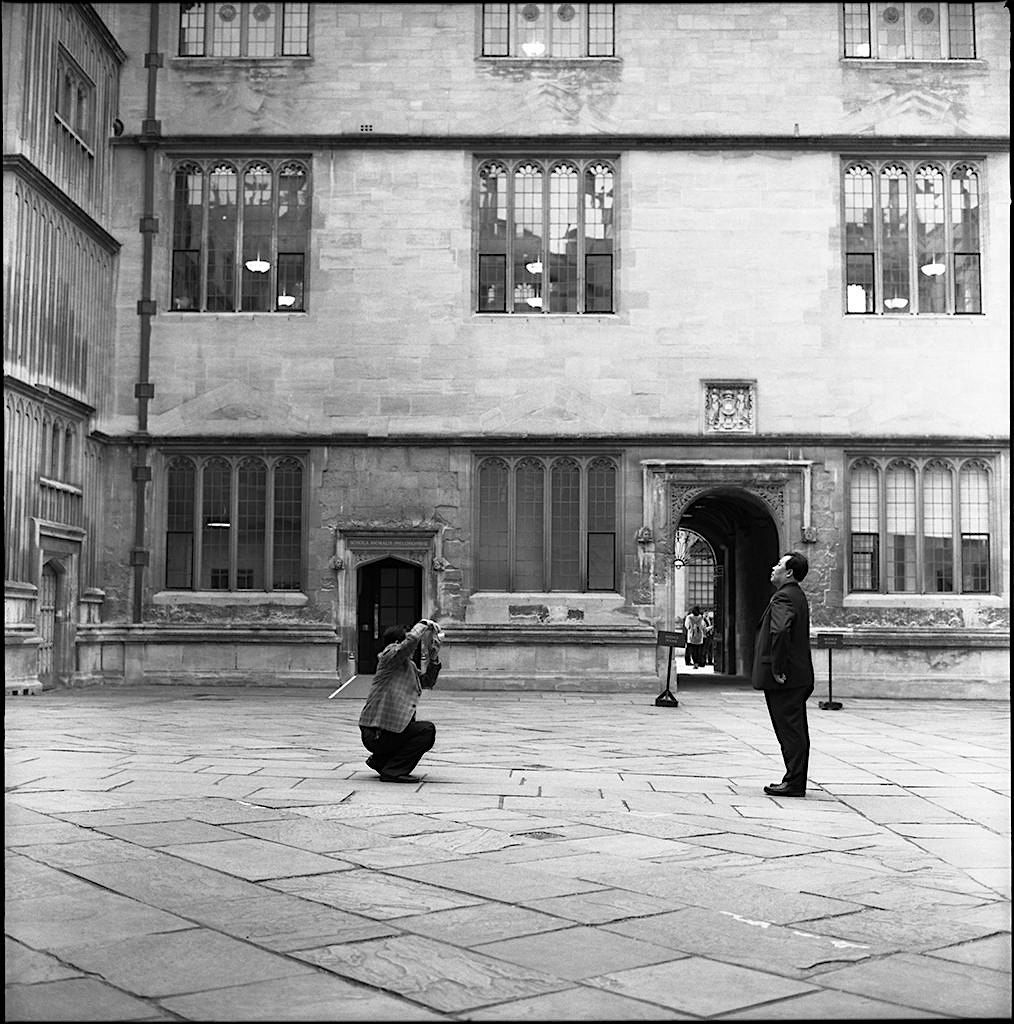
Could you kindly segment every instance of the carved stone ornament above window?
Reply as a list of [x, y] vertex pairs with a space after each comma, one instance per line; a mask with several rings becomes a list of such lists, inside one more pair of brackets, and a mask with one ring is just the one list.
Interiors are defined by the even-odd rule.
[[703, 381], [704, 429], [705, 434], [726, 433], [756, 434], [756, 381]]

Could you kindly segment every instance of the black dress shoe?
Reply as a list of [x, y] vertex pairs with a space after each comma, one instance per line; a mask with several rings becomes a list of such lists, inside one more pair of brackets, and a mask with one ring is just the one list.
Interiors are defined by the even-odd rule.
[[380, 766], [378, 764], [374, 755], [372, 755], [366, 759], [366, 765], [373, 770], [379, 774], [383, 773], [382, 772]]
[[407, 775], [392, 775], [381, 773], [380, 776], [380, 781], [384, 782], [399, 783], [417, 783], [421, 781], [418, 777], [406, 774]]
[[783, 783], [779, 783], [764, 786], [764, 793], [771, 796], [790, 797], [805, 797], [805, 790], [793, 788]]

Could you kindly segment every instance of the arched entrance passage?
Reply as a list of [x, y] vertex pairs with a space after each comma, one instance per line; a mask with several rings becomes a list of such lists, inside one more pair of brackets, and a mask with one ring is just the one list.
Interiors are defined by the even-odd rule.
[[422, 567], [393, 557], [389, 557], [360, 565], [357, 571], [357, 664], [360, 673], [371, 674], [376, 671], [377, 657], [381, 649], [381, 638], [388, 627], [395, 625], [413, 626], [422, 617]]
[[753, 646], [756, 626], [770, 597], [769, 570], [779, 556], [778, 530], [769, 508], [760, 498], [741, 488], [718, 486], [700, 493], [682, 511], [677, 528], [698, 534], [708, 542], [714, 554], [715, 672], [748, 676], [752, 668]]

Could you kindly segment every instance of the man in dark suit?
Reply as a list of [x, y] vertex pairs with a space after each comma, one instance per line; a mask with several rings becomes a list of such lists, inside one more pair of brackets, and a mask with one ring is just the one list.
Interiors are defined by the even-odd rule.
[[807, 599], [799, 583], [808, 573], [808, 559], [797, 551], [782, 556], [772, 569], [770, 579], [776, 589], [761, 619], [756, 639], [752, 677], [753, 688], [763, 690], [773, 727], [780, 746], [785, 766], [785, 773], [781, 782], [764, 786], [764, 792], [771, 796], [804, 797], [806, 792], [809, 751], [810, 747], [805, 703], [814, 690], [814, 672], [810, 648], [809, 607]]

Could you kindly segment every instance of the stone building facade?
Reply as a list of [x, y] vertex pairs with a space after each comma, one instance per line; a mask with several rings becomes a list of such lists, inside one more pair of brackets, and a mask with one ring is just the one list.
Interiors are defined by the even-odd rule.
[[[229, 4], [4, 5], [5, 148], [5, 367], [8, 420], [6, 648], [23, 687], [111, 682], [331, 684], [372, 668], [383, 626], [426, 614], [445, 623], [447, 688], [645, 689], [658, 686], [657, 630], [675, 630], [686, 610], [686, 573], [704, 581], [716, 616], [716, 668], [746, 674], [771, 564], [789, 548], [810, 558], [807, 589], [818, 633], [833, 635], [835, 695], [1007, 696], [1009, 684], [1009, 14], [1003, 4]], [[88, 274], [47, 256], [34, 219], [64, 222]], [[54, 83], [65, 65], [86, 84], [82, 136]], [[59, 155], [65, 135], [87, 156], [88, 190]]]

